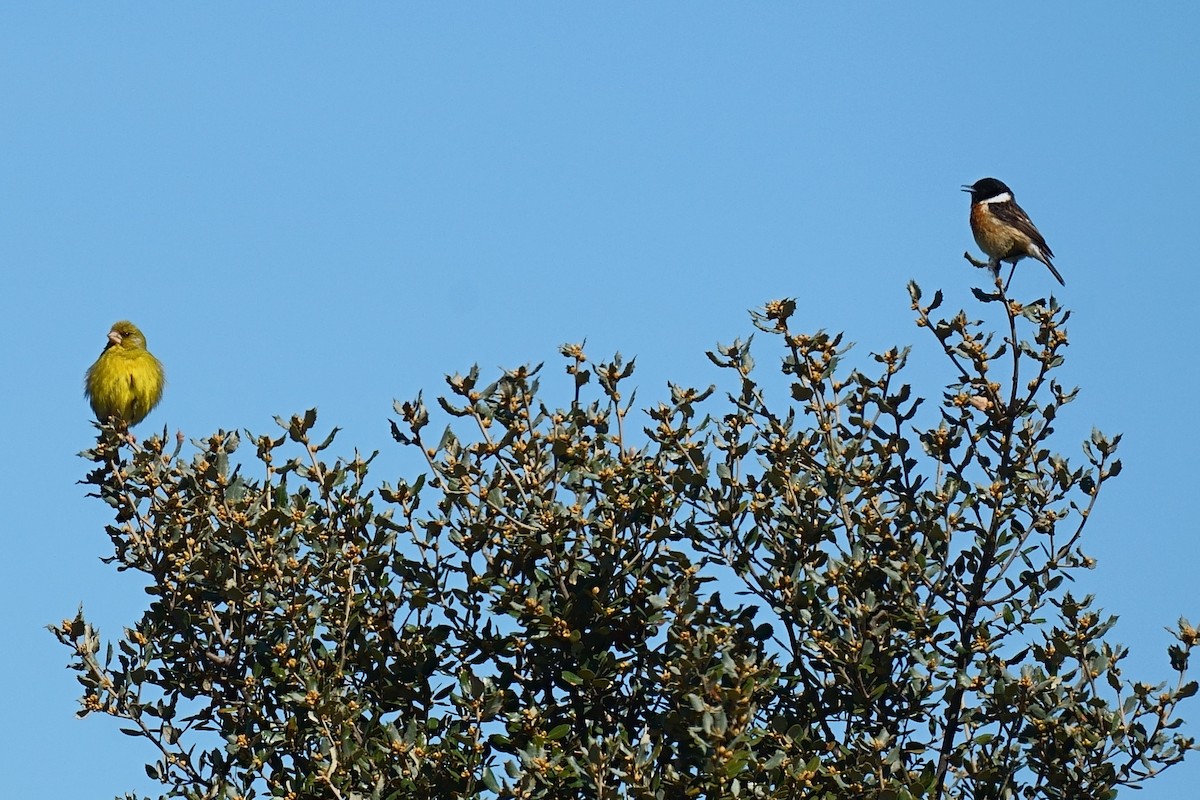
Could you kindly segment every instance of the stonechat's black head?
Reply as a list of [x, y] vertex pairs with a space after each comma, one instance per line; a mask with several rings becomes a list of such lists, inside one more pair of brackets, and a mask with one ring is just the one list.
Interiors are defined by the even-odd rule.
[[984, 201], [1008, 192], [1011, 196], [1011, 191], [1008, 186], [998, 179], [989, 177], [983, 178], [968, 186], [963, 186], [962, 190], [971, 193], [973, 202]]

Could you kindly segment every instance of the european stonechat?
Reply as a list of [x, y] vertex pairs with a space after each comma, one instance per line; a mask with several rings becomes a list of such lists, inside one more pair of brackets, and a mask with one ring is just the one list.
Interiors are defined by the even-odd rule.
[[1031, 257], [1045, 264], [1059, 283], [1065, 286], [1064, 280], [1052, 263], [1053, 254], [1043, 237], [1025, 212], [1016, 202], [1013, 194], [1007, 185], [997, 179], [988, 177], [961, 188], [971, 194], [970, 224], [976, 242], [989, 258], [994, 270], [998, 270], [1000, 262], [1010, 262], [1014, 267], [1021, 258]]

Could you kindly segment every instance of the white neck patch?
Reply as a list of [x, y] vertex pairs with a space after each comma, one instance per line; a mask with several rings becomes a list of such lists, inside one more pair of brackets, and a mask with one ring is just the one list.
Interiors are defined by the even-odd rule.
[[1011, 192], [1005, 192], [991, 198], [981, 201], [981, 203], [986, 204], [1011, 202], [1013, 199]]

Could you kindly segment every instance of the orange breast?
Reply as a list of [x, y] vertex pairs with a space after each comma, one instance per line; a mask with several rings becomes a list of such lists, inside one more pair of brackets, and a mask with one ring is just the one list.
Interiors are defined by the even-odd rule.
[[1022, 248], [1023, 243], [1011, 227], [998, 222], [983, 203], [971, 207], [970, 221], [973, 234], [978, 246], [992, 259], [1003, 260]]

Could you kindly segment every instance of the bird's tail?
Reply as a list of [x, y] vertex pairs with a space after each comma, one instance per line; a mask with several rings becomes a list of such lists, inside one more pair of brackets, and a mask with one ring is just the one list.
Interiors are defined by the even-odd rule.
[[1048, 258], [1040, 258], [1039, 260], [1046, 265], [1055, 278], [1061, 285], [1065, 287], [1065, 281], [1061, 275]]

